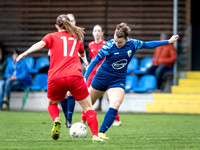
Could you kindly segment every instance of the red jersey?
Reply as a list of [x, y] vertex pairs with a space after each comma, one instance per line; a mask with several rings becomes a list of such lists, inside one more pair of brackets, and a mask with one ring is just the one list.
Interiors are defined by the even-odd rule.
[[96, 45], [95, 41], [90, 42], [88, 46], [89, 48], [89, 52], [91, 59], [94, 59], [97, 54], [101, 48], [107, 41], [103, 40], [99, 43], [97, 44]]
[[82, 68], [80, 60], [78, 53], [84, 53], [84, 51], [83, 44], [78, 41], [79, 40], [75, 38], [68, 33], [69, 32], [63, 31], [65, 32], [56, 32], [47, 34], [42, 40], [43, 41], [46, 43], [46, 48], [50, 48], [51, 57], [50, 58], [50, 67], [48, 73], [48, 79], [54, 79], [62, 77], [73, 76], [82, 76], [81, 69], [82, 71]]
[[[90, 42], [88, 46], [89, 48], [89, 53], [92, 60], [93, 60], [99, 51], [102, 47], [107, 41], [103, 40], [99, 43], [97, 44], [96, 45], [95, 41]], [[104, 59], [98, 63], [93, 70], [88, 78], [87, 83], [88, 87], [89, 87], [94, 76], [95, 75], [98, 68], [100, 66]]]

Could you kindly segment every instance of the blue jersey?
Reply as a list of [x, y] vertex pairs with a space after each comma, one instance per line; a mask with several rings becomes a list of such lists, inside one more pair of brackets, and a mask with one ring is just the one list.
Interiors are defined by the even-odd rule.
[[165, 44], [169, 44], [169, 40], [163, 41], [156, 41], [144, 42], [142, 41], [129, 38], [126, 42], [124, 46], [122, 48], [118, 48], [116, 47], [114, 39], [111, 40], [106, 43], [100, 50], [89, 66], [86, 72], [84, 77], [87, 79], [94, 67], [104, 58], [106, 58], [105, 59], [98, 70], [92, 81], [91, 85], [94, 89], [102, 91], [105, 91], [110, 88], [116, 87], [120, 87], [124, 89], [125, 80], [127, 72], [127, 67], [132, 58], [136, 51], [137, 50], [143, 48], [154, 48]]
[[105, 59], [98, 70], [98, 72], [101, 72], [107, 76], [116, 76], [124, 78], [127, 72], [127, 67], [131, 59], [137, 50], [143, 47], [144, 42], [142, 41], [129, 38], [126, 42], [124, 46], [122, 48], [118, 48], [116, 47], [114, 39], [111, 40], [106, 43], [100, 50], [97, 55], [100, 59], [103, 59], [105, 56]]

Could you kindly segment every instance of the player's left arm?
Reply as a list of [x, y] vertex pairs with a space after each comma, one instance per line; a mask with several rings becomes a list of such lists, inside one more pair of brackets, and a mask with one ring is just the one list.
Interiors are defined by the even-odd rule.
[[89, 64], [88, 63], [88, 62], [84, 48], [83, 44], [81, 43], [79, 43], [79, 50], [78, 53], [80, 58], [81, 56], [81, 58], [84, 63], [84, 67], [87, 68]]
[[106, 43], [106, 44], [102, 46], [102, 47], [99, 51], [98, 53], [92, 61], [86, 71], [85, 75], [84, 76], [85, 80], [87, 80], [87, 79], [94, 68], [102, 59], [108, 55], [109, 55], [109, 48], [110, 50], [109, 42]]
[[86, 68], [87, 68], [89, 64], [88, 63], [88, 62], [85, 51], [83, 53], [79, 53], [79, 55], [84, 63], [85, 67]]
[[179, 39], [179, 35], [173, 35], [169, 40], [157, 41], [144, 42], [143, 44], [143, 48], [153, 48], [167, 44], [171, 44], [175, 42], [175, 41]]
[[27, 50], [21, 54], [17, 57], [16, 61], [20, 61], [21, 60], [29, 54], [37, 51], [45, 47], [46, 45], [47, 44], [43, 41], [40, 41], [38, 42], [33, 45]]
[[86, 72], [84, 76], [85, 80], [87, 80], [87, 79], [94, 68], [102, 59], [102, 58], [97, 55], [92, 61], [86, 71]]

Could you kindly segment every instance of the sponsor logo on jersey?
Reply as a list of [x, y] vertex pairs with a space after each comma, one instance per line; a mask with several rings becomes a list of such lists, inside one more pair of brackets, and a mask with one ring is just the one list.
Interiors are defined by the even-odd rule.
[[112, 67], [115, 69], [120, 69], [127, 65], [127, 61], [128, 63], [127, 59], [124, 59], [117, 61], [112, 64]]
[[128, 50], [127, 53], [129, 57], [131, 56], [132, 52], [132, 50]]
[[115, 54], [114, 52], [114, 55], [118, 55], [119, 53], [120, 52], [116, 52]]

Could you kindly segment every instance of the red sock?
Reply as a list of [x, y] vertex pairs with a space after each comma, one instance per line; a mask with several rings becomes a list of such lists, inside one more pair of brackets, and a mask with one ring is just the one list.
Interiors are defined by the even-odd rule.
[[120, 121], [118, 111], [115, 118], [115, 121]]
[[53, 120], [54, 121], [58, 116], [59, 118], [59, 110], [57, 105], [51, 104], [49, 105], [48, 106], [48, 111], [50, 115]]
[[85, 122], [86, 122], [86, 114], [82, 109], [82, 121]]
[[94, 135], [98, 136], [98, 128], [97, 113], [93, 110], [88, 110], [86, 113], [86, 117], [87, 123], [90, 128], [91, 131], [94, 137]]

